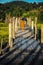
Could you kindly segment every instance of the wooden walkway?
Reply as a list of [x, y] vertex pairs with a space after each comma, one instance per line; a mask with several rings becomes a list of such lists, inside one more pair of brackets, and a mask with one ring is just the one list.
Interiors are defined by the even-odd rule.
[[[33, 35], [32, 31], [27, 28], [27, 30], [26, 28], [23, 32], [22, 30], [16, 33], [17, 35], [15, 41], [14, 39], [13, 48], [12, 49], [8, 49], [10, 50], [4, 54], [5, 55], [0, 56], [0, 65], [41, 65], [41, 64], [43, 60], [43, 51], [39, 43], [39, 40], [35, 40], [34, 37], [34, 33]], [[40, 59], [41, 59], [41, 60], [40, 61]], [[36, 62], [37, 62], [37, 63], [36, 64]], [[40, 62], [40, 63], [39, 64], [39, 62]]]

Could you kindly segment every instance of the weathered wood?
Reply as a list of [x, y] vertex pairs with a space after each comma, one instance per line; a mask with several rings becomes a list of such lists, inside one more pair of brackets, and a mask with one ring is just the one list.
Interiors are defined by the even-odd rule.
[[17, 32], [18, 28], [17, 23], [18, 19], [16, 17], [15, 24], [15, 32]]
[[37, 17], [35, 17], [35, 38], [36, 40], [37, 28]]
[[20, 16], [18, 19], [18, 29], [20, 29]]
[[31, 17], [29, 17], [29, 25], [31, 28]]
[[15, 17], [13, 17], [12, 25], [13, 29], [12, 33], [13, 31], [13, 37], [15, 40]]
[[34, 29], [34, 21], [32, 21], [32, 33]]
[[30, 28], [31, 23], [30, 25], [31, 21], [31, 17], [30, 17], [28, 18], [27, 19], [27, 23]]
[[9, 27], [9, 46], [12, 47], [12, 25], [11, 20], [10, 18]]
[[1, 42], [0, 51], [0, 55], [2, 50], [3, 39], [2, 37]]
[[41, 26], [41, 43], [43, 43], [43, 23]]
[[29, 27], [29, 18], [27, 16], [27, 24]]

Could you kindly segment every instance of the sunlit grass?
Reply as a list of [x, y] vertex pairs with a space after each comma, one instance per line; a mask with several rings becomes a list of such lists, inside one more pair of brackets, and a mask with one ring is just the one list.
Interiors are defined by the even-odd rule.
[[5, 43], [7, 41], [8, 43], [8, 34], [9, 36], [8, 28], [8, 24], [6, 23], [0, 23], [0, 42], [1, 44], [1, 39], [4, 38]]

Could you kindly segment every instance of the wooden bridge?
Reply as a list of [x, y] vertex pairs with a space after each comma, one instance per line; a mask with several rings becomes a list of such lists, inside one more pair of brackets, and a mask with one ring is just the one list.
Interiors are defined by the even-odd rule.
[[[6, 48], [3, 49], [4, 53], [4, 54], [0, 56], [0, 65], [43, 65], [43, 47], [41, 47], [40, 41], [35, 39], [36, 38], [36, 34], [35, 36], [36, 32], [36, 28], [35, 30], [35, 35], [33, 32], [32, 28], [27, 25], [26, 25], [24, 29], [24, 30], [23, 32], [20, 28], [18, 31], [17, 30], [15, 34], [17, 36], [11, 40], [10, 36], [12, 35], [9, 36], [10, 40], [9, 38], [10, 44], [12, 42], [13, 43], [12, 46], [14, 46], [10, 48], [10, 45]], [[10, 27], [9, 33], [12, 34], [11, 32], [11, 28]], [[13, 34], [14, 34], [14, 26], [13, 27]], [[14, 22], [12, 23], [14, 24]], [[11, 26], [10, 24], [9, 26]], [[36, 27], [36, 25], [34, 26]], [[33, 24], [33, 23], [32, 22], [32, 24]], [[3, 53], [3, 52], [2, 51], [2, 53]], [[13, 35], [13, 36], [14, 36], [14, 35]]]
[[39, 40], [35, 40], [34, 35], [32, 32], [32, 29], [31, 31], [29, 27], [27, 27], [27, 29], [26, 27], [24, 31], [20, 30], [17, 32], [16, 33], [17, 36], [13, 42], [13, 47], [10, 49], [8, 49], [10, 50], [1, 56], [0, 57], [0, 65], [33, 65], [31, 64], [36, 65], [41, 65], [43, 62], [43, 51], [39, 43], [41, 42]]

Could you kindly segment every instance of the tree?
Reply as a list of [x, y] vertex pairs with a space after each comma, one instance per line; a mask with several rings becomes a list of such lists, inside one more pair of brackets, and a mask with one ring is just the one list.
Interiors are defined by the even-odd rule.
[[39, 23], [43, 23], [43, 10], [41, 10], [38, 16], [38, 20], [41, 22]]

